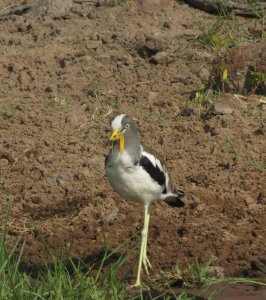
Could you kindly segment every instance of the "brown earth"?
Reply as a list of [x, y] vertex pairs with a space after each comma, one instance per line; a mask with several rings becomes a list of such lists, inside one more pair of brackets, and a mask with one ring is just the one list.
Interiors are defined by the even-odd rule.
[[[111, 251], [128, 239], [125, 245], [119, 249], [119, 254], [124, 254], [138, 244], [143, 220], [143, 206], [120, 198], [108, 185], [104, 170], [104, 159], [109, 150], [110, 118], [119, 113], [126, 113], [136, 118], [143, 142], [153, 147], [165, 157], [176, 185], [186, 192], [186, 208], [174, 209], [161, 202], [153, 204], [150, 224], [148, 253], [153, 266], [152, 276], [160, 270], [169, 271], [177, 265], [183, 270], [196, 259], [204, 262], [212, 257], [214, 266], [222, 266], [226, 275], [266, 277], [266, 241], [265, 106], [260, 95], [250, 94], [243, 96], [231, 93], [221, 94], [218, 99], [219, 105], [210, 110], [189, 99], [202, 83], [208, 84], [213, 60], [218, 53], [198, 38], [220, 18], [171, 1], [162, 9], [155, 8], [152, 13], [144, 13], [139, 6], [113, 5], [94, 6], [92, 2], [74, 3], [66, 18], [39, 16], [29, 11], [3, 15], [4, 9], [15, 2], [4, 0], [0, 5], [0, 72], [0, 210], [2, 219], [11, 203], [7, 240], [11, 247], [20, 236], [25, 242], [23, 260], [29, 265], [42, 263], [48, 258], [42, 242], [45, 241], [52, 252], [79, 258], [92, 258], [104, 248], [104, 242]], [[123, 267], [121, 278], [131, 282], [136, 274], [138, 251], [136, 247]], [[236, 18], [237, 26], [244, 36], [250, 36], [251, 29], [261, 25], [253, 19]]]

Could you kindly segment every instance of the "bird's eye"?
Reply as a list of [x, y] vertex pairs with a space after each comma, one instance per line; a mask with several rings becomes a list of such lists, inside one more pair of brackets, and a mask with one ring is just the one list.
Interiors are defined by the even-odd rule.
[[131, 126], [127, 123], [128, 124], [125, 124], [124, 128], [127, 129]]

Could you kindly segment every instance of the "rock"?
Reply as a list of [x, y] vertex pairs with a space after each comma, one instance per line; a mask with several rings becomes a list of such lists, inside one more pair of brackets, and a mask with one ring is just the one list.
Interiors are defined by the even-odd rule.
[[151, 57], [149, 61], [152, 63], [159, 64], [165, 64], [170, 62], [171, 60], [170, 56], [169, 55], [167, 52], [159, 52], [154, 55], [152, 56]]
[[72, 114], [68, 114], [65, 118], [65, 123], [71, 125], [75, 127], [79, 127], [84, 124], [86, 124], [87, 120], [87, 117], [84, 115], [80, 113], [75, 113], [73, 112]]
[[146, 38], [145, 45], [146, 48], [154, 52], [155, 53], [163, 51], [165, 51], [167, 47], [168, 43], [163, 37], [154, 35], [156, 36], [151, 36]]
[[183, 71], [179, 71], [171, 80], [171, 83], [180, 82], [184, 84], [187, 84], [189, 77], [190, 79], [192, 75], [189, 69], [187, 67], [181, 68], [183, 67], [179, 68]]
[[71, 9], [73, 5], [73, 1], [71, 0], [40, 0], [38, 1], [32, 1], [33, 3], [30, 10], [34, 15], [48, 15], [56, 19], [61, 18], [65, 18], [69, 16], [70, 9]]
[[209, 81], [210, 73], [210, 71], [204, 67], [199, 71], [199, 77], [203, 80], [201, 81], [207, 82]]
[[230, 105], [224, 102], [218, 102], [220, 103], [216, 103], [213, 107], [213, 110], [214, 114], [221, 115], [225, 115], [232, 114], [234, 110], [233, 109]]

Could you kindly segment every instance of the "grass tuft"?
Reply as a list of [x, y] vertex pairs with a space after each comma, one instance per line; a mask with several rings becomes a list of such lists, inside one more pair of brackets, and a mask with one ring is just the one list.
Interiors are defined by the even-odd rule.
[[128, 254], [124, 256], [120, 256], [107, 272], [103, 272], [103, 268], [107, 260], [115, 253], [117, 249], [113, 252], [105, 251], [100, 266], [97, 271], [87, 265], [80, 260], [76, 263], [72, 259], [62, 260], [54, 256], [52, 258], [52, 264], [47, 264], [43, 267], [39, 269], [37, 274], [32, 277], [30, 272], [23, 269], [22, 259], [23, 253], [23, 245], [18, 252], [19, 239], [11, 251], [8, 251], [6, 246], [7, 242], [6, 238], [7, 234], [7, 218], [3, 226], [4, 229], [0, 237], [0, 299], [18, 299], [22, 300], [53, 299], [104, 299], [124, 299], [124, 287], [122, 283], [117, 280], [117, 273], [120, 268], [128, 257]]

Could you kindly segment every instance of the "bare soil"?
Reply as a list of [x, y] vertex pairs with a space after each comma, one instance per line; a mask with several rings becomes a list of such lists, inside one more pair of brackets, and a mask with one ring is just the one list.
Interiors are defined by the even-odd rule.
[[[189, 99], [202, 83], [208, 83], [213, 61], [218, 52], [200, 41], [201, 34], [213, 25], [219, 18], [177, 2], [148, 14], [136, 6], [114, 5], [96, 6], [89, 2], [74, 4], [67, 17], [37, 16], [29, 12], [10, 14], [0, 20], [0, 212], [3, 219], [11, 204], [11, 210], [8, 221], [8, 242], [11, 248], [19, 237], [25, 242], [23, 258], [26, 265], [41, 264], [48, 259], [43, 241], [53, 253], [78, 258], [93, 258], [103, 250], [106, 244], [111, 251], [128, 240], [118, 252], [124, 254], [133, 249], [119, 276], [130, 283], [134, 280], [137, 268], [139, 236], [143, 220], [143, 206], [120, 198], [107, 183], [104, 170], [104, 159], [109, 150], [110, 118], [118, 113], [126, 113], [136, 119], [144, 143], [154, 148], [165, 157], [176, 186], [186, 192], [186, 207], [176, 210], [163, 203], [155, 203], [152, 208], [148, 245], [148, 254], [153, 266], [152, 276], [161, 271], [169, 271], [177, 265], [183, 270], [196, 259], [203, 262], [212, 258], [214, 265], [223, 267], [225, 275], [266, 277], [266, 241], [265, 108], [260, 102], [263, 96], [250, 93], [244, 96], [228, 92], [220, 95], [218, 101], [230, 108], [221, 112], [203, 107]], [[249, 29], [259, 25], [252, 19], [239, 18], [235, 19], [243, 34], [250, 34]], [[3, 0], [0, 5], [0, 11], [15, 1]]]

